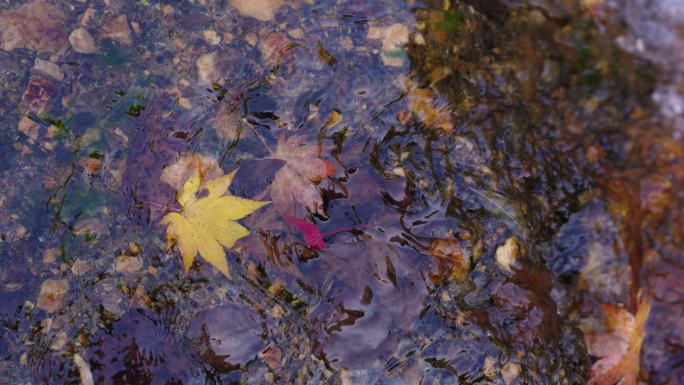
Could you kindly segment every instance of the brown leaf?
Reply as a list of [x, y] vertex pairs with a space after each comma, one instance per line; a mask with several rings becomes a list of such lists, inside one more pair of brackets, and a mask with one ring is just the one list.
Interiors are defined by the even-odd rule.
[[306, 144], [304, 137], [294, 136], [286, 140], [281, 136], [277, 149], [272, 157], [283, 160], [287, 163], [277, 172], [271, 191], [271, 196], [274, 204], [291, 210], [295, 201], [306, 207], [316, 211], [324, 204], [316, 185], [324, 178], [334, 173], [335, 169], [327, 162], [319, 158], [317, 145]]
[[607, 329], [606, 333], [596, 333], [585, 336], [589, 355], [600, 358], [592, 367], [588, 385], [614, 385], [618, 382], [622, 385], [636, 385], [640, 369], [640, 355], [642, 343], [645, 335], [645, 324], [649, 316], [651, 306], [649, 301], [640, 298], [635, 315], [623, 308], [619, 308], [613, 305], [602, 305]]

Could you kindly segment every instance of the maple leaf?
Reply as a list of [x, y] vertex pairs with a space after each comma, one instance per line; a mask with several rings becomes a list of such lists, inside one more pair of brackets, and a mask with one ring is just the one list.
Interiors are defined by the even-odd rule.
[[592, 333], [585, 337], [589, 355], [599, 358], [592, 367], [589, 380], [587, 385], [636, 385], [640, 369], [640, 353], [645, 331], [645, 324], [650, 312], [650, 301], [639, 298], [635, 315], [623, 308], [619, 308], [613, 305], [602, 305], [608, 333]]
[[323, 237], [326, 236], [330, 236], [349, 231], [354, 230], [365, 225], [357, 225], [344, 228], [340, 230], [325, 233], [321, 233], [317, 224], [295, 217], [288, 215], [283, 215], [287, 222], [288, 222], [299, 230], [304, 234], [305, 241], [308, 247], [315, 249], [323, 249], [328, 247], [328, 246]]
[[[231, 248], [237, 240], [249, 234], [248, 230], [235, 221], [248, 215], [270, 202], [255, 201], [230, 195], [228, 189], [234, 177], [236, 170], [220, 177], [202, 182], [203, 176], [199, 164], [197, 171], [192, 174], [178, 191], [176, 199], [182, 207], [182, 211], [170, 213], [164, 216], [161, 223], [168, 224], [166, 233], [168, 242], [175, 242], [185, 264], [186, 271], [188, 271], [198, 253], [208, 262], [214, 266], [225, 275], [230, 276], [224, 248]], [[201, 185], [207, 190], [207, 196], [198, 197]]]
[[311, 208], [315, 211], [323, 205], [322, 199], [316, 185], [324, 178], [334, 173], [335, 169], [331, 164], [318, 157], [318, 146], [306, 144], [303, 137], [293, 136], [286, 140], [281, 135], [276, 151], [271, 157], [283, 160], [287, 163], [276, 173], [274, 183], [271, 192], [271, 197], [278, 206], [289, 207], [296, 201], [305, 207]]

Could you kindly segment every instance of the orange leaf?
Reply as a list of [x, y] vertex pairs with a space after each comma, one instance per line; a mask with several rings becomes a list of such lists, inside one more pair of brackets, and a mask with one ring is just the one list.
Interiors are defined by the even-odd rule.
[[613, 305], [602, 305], [607, 328], [607, 333], [596, 333], [585, 336], [589, 355], [599, 358], [592, 367], [588, 385], [614, 385], [618, 383], [622, 385], [636, 385], [640, 369], [640, 355], [643, 339], [645, 335], [645, 324], [650, 312], [650, 301], [639, 299], [636, 316], [623, 308], [619, 308]]

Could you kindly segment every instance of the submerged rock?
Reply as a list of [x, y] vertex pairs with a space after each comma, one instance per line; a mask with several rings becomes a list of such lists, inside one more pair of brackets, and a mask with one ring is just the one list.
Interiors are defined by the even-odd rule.
[[94, 39], [90, 33], [84, 28], [78, 28], [71, 32], [69, 37], [69, 41], [73, 49], [77, 52], [86, 54], [93, 53], [97, 51], [97, 47]]
[[56, 312], [64, 306], [65, 298], [69, 288], [69, 284], [67, 280], [55, 280], [49, 279], [43, 282], [37, 302], [37, 307], [38, 307], [50, 313]]
[[49, 3], [44, 0], [35, 0], [15, 8], [0, 13], [0, 48], [7, 51], [19, 48], [26, 48], [38, 51], [60, 52], [66, 47], [66, 34], [63, 29], [68, 17], [60, 7]]

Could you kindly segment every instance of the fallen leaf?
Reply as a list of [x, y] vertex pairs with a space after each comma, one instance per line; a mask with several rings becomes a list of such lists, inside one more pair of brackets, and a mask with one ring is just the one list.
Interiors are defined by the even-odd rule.
[[453, 124], [451, 118], [451, 112], [448, 105], [443, 105], [433, 93], [432, 89], [426, 88], [419, 88], [411, 86], [407, 96], [413, 115], [420, 121], [427, 126], [437, 127], [449, 133], [453, 128]]
[[645, 335], [645, 323], [649, 316], [651, 306], [649, 301], [639, 299], [635, 315], [623, 308], [619, 308], [613, 305], [602, 305], [607, 328], [607, 333], [595, 333], [585, 336], [589, 355], [599, 358], [592, 366], [588, 385], [636, 385], [640, 369], [640, 355], [642, 343]]
[[287, 163], [277, 172], [271, 192], [271, 196], [275, 204], [282, 207], [291, 207], [295, 201], [307, 208], [317, 211], [324, 203], [316, 186], [324, 178], [333, 174], [336, 170], [331, 164], [318, 157], [318, 149], [316, 145], [306, 144], [304, 137], [294, 136], [286, 140], [282, 135], [273, 158], [283, 160]]
[[[235, 170], [223, 176], [203, 182], [203, 174], [201, 170], [201, 164], [198, 164], [197, 171], [190, 176], [183, 186], [179, 189], [176, 197], [183, 209], [179, 212], [175, 212], [165, 215], [161, 223], [168, 224], [167, 231], [167, 241], [176, 243], [188, 271], [198, 253], [208, 262], [214, 266], [225, 275], [229, 277], [229, 270], [223, 247], [231, 248], [237, 240], [249, 234], [248, 230], [235, 221], [243, 218], [261, 207], [269, 203], [251, 200], [230, 195], [228, 189], [236, 172]], [[198, 197], [198, 193], [203, 192], [202, 185], [206, 188], [207, 196]]]
[[303, 232], [304, 236], [306, 242], [308, 247], [315, 249], [323, 249], [329, 247], [323, 238], [323, 237], [317, 224], [298, 218], [288, 215], [284, 215], [284, 217], [288, 222], [299, 230]]

